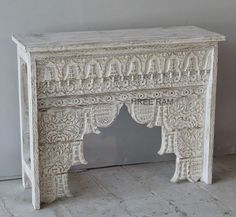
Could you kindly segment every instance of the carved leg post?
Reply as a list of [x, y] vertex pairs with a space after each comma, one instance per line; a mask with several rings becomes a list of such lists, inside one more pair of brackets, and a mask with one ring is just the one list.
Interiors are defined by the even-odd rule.
[[175, 99], [174, 105], [164, 106], [163, 108], [162, 139], [162, 143], [160, 151], [158, 152], [159, 154], [170, 153], [174, 153], [176, 156], [176, 166], [175, 173], [171, 181], [176, 182], [187, 179], [191, 182], [195, 182], [199, 180], [202, 176], [203, 163], [204, 129], [204, 98], [202, 94], [205, 91], [201, 91], [200, 90], [201, 94], [195, 94], [188, 96]]
[[211, 184], [212, 182], [213, 157], [213, 150], [214, 134], [215, 112], [215, 108], [216, 88], [217, 72], [218, 50], [218, 45], [216, 44], [209, 54], [210, 57], [211, 55], [212, 60], [210, 64], [210, 74], [208, 83], [207, 88], [206, 96], [205, 123], [204, 142], [203, 153], [203, 175], [201, 180], [207, 184]]
[[24, 188], [32, 187], [32, 203], [35, 209], [40, 209], [40, 201], [38, 177], [38, 165], [37, 132], [37, 116], [35, 115], [37, 112], [36, 83], [31, 82], [31, 77], [34, 82], [36, 76], [35, 71], [32, 70], [33, 66], [26, 60], [27, 58], [22, 52], [20, 48], [17, 49], [18, 55], [18, 65], [19, 87], [20, 116], [21, 140], [21, 148], [22, 170], [22, 183]]
[[66, 108], [60, 108], [56, 109], [51, 109], [39, 112], [40, 121], [39, 125], [40, 143], [39, 147], [40, 165], [40, 197], [41, 203], [49, 203], [61, 197], [70, 197], [71, 195], [68, 185], [68, 170], [74, 165], [87, 164], [83, 152], [83, 137], [86, 132], [87, 122], [89, 117], [88, 110], [79, 109], [79, 108], [74, 109]]
[[174, 144], [174, 152], [176, 156], [176, 168], [175, 173], [171, 181], [174, 182], [187, 179], [191, 182], [197, 182], [202, 176], [202, 162], [203, 134], [203, 130], [200, 128], [196, 128], [190, 129], [186, 128], [182, 130], [179, 130], [176, 134], [176, 140]]
[[22, 182], [23, 186], [25, 189], [33, 187], [31, 185], [31, 183], [30, 178], [29, 178], [24, 169], [22, 171]]
[[41, 158], [40, 159], [41, 163], [40, 180], [40, 184], [41, 196], [40, 194], [41, 203], [49, 203], [59, 198], [66, 197], [71, 197], [72, 195], [70, 192], [68, 185], [68, 171], [72, 165], [88, 164], [84, 157], [83, 150], [83, 141], [81, 140], [76, 142], [66, 143], [41, 144], [40, 149], [40, 154]]
[[69, 189], [68, 184], [68, 174], [66, 173], [62, 174], [55, 174], [46, 176], [46, 175], [40, 178], [40, 184], [41, 196], [40, 194], [41, 199], [41, 203], [49, 203], [59, 198], [66, 197], [70, 197], [72, 196]]
[[202, 157], [198, 157], [182, 158], [177, 157], [176, 160], [176, 166], [175, 173], [172, 179], [171, 178], [171, 182], [177, 182], [181, 180], [186, 180], [186, 179], [193, 183], [198, 181], [201, 177], [202, 171]]
[[22, 183], [24, 188], [28, 188], [31, 187], [30, 179], [27, 174], [25, 170], [26, 170], [27, 163], [29, 163], [29, 153], [30, 149], [29, 145], [29, 116], [28, 109], [29, 111], [28, 92], [28, 80], [27, 76], [28, 76], [27, 70], [27, 66], [26, 64], [18, 54], [18, 74], [19, 80], [18, 78], [19, 85], [18, 83], [19, 89], [19, 97], [20, 117], [20, 125], [21, 145], [21, 151], [22, 171]]
[[84, 157], [83, 152], [83, 141], [76, 141], [78, 142], [65, 143], [61, 142], [52, 144], [41, 144], [40, 149], [40, 158], [41, 164], [40, 179], [41, 203], [49, 203], [59, 198], [64, 197], [71, 197], [72, 195], [70, 192], [68, 185], [68, 171], [72, 165], [86, 164], [87, 163]]

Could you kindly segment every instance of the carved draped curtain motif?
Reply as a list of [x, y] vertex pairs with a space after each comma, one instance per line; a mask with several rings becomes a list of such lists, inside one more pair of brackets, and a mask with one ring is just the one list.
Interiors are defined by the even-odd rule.
[[[173, 51], [130, 53], [125, 52], [117, 54], [107, 52], [102, 55], [93, 55], [55, 56], [42, 59], [37, 61], [37, 78], [38, 114], [40, 178], [41, 202], [50, 202], [60, 197], [70, 196], [67, 173], [72, 165], [85, 164], [87, 163], [83, 153], [83, 136], [92, 133], [100, 134], [100, 128], [108, 127], [113, 123], [123, 105], [127, 106], [129, 113], [136, 122], [150, 127], [161, 126], [162, 132], [162, 143], [158, 154], [171, 153], [176, 154], [176, 171], [171, 181], [175, 182], [186, 179], [192, 182], [198, 181], [202, 174], [204, 121], [206, 94], [209, 75], [212, 71], [213, 51], [215, 46], [204, 47], [199, 49], [187, 48]], [[131, 103], [133, 99], [154, 99], [152, 104], [147, 105]], [[157, 98], [166, 99], [174, 99], [172, 104], [159, 104]]]

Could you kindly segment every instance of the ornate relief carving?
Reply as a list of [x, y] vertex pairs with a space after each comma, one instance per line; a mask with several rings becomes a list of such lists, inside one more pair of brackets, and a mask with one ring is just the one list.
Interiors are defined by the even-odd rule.
[[178, 130], [186, 128], [203, 127], [204, 117], [204, 100], [202, 96], [194, 95], [192, 93], [192, 95], [188, 97], [184, 97], [178, 101], [174, 102], [174, 105], [168, 106], [164, 106], [164, 123], [163, 123], [166, 129], [171, 130], [175, 129]]
[[84, 73], [85, 71], [84, 77], [85, 79], [90, 78], [101, 78], [102, 76], [102, 70], [100, 64], [97, 60], [93, 59], [91, 60], [90, 61], [86, 63]]
[[79, 66], [74, 62], [71, 59], [66, 66], [65, 69], [65, 73], [64, 80], [68, 80], [67, 81], [75, 79], [82, 79], [82, 73]]
[[185, 180], [186, 179], [190, 181], [191, 182], [195, 182], [199, 180], [201, 178], [202, 174], [202, 156], [198, 157], [184, 158], [176, 158], [176, 168], [175, 173], [171, 181], [174, 182], [181, 180]]
[[38, 99], [38, 107], [42, 110], [47, 108], [56, 107], [76, 107], [80, 106], [98, 104], [115, 103], [118, 101], [124, 102], [125, 101], [131, 101], [132, 99], [136, 99], [140, 98], [147, 99], [149, 98], [154, 99], [159, 99], [163, 98], [167, 99], [170, 98], [183, 97], [202, 94], [203, 96], [206, 92], [206, 87], [200, 85], [198, 86], [178, 88], [165, 89], [145, 90], [139, 90], [119, 93], [119, 92], [114, 93], [100, 94], [95, 94], [83, 96], [69, 96], [65, 97], [47, 98]]
[[142, 74], [142, 67], [141, 62], [138, 57], [134, 56], [130, 58], [132, 59], [129, 61], [127, 67], [128, 65], [127, 76], [132, 75], [138, 75]]
[[[145, 124], [149, 127], [162, 126], [162, 145], [159, 154], [170, 153], [175, 153], [177, 158], [176, 165], [176, 171], [171, 181], [175, 182], [186, 179], [192, 182], [199, 180], [201, 178], [202, 152], [203, 137], [204, 109], [205, 104], [204, 97], [206, 87], [191, 87], [193, 88], [150, 91], [140, 91], [125, 93], [98, 95], [78, 99], [69, 97], [60, 100], [52, 98], [39, 100], [39, 126], [41, 174], [42, 177], [52, 174], [58, 175], [66, 173], [72, 165], [81, 164], [86, 164], [87, 162], [84, 157], [83, 150], [83, 135], [91, 133], [99, 133], [99, 128], [108, 127], [118, 115], [121, 107], [124, 103], [128, 108], [128, 110], [135, 121], [141, 124]], [[148, 97], [153, 99], [153, 103], [149, 105], [137, 104], [132, 101], [135, 99], [145, 99]], [[156, 99], [164, 98], [164, 96], [172, 97], [173, 101], [169, 104], [162, 104]], [[45, 187], [42, 183], [42, 189], [49, 188], [47, 182]], [[67, 189], [66, 185], [62, 184], [63, 188]], [[46, 197], [45, 201], [52, 200]], [[58, 186], [51, 183], [50, 186], [54, 186]]]
[[[158, 154], [171, 153], [176, 154], [176, 170], [171, 181], [176, 182], [186, 179], [192, 182], [198, 181], [202, 175], [202, 161], [205, 97], [208, 78], [213, 58], [211, 50], [202, 50], [192, 51], [179, 51], [162, 53], [122, 54], [115, 56], [83, 57], [55, 57], [37, 61], [37, 92], [39, 149], [40, 201], [47, 203], [64, 196], [71, 196], [68, 186], [68, 171], [72, 165], [87, 164], [83, 151], [83, 136], [90, 133], [100, 133], [99, 128], [109, 127], [118, 115], [122, 105], [126, 105], [131, 116], [138, 124], [144, 124], [148, 127], [162, 126], [162, 143]], [[134, 99], [153, 99], [152, 103], [148, 105], [134, 103]]]
[[110, 126], [119, 113], [120, 109], [122, 105], [122, 103], [118, 103], [116, 104], [104, 104], [93, 106], [92, 113], [91, 115], [93, 116], [95, 125], [96, 127], [100, 127], [102, 128]]
[[140, 54], [118, 55], [99, 57], [93, 56], [92, 58], [80, 56], [64, 57], [55, 57], [44, 60], [37, 61], [38, 69], [38, 76], [37, 80], [38, 88], [38, 97], [40, 98], [73, 95], [122, 91], [130, 91], [138, 89], [149, 89], [165, 87], [178, 87], [198, 85], [206, 85], [209, 72], [213, 58], [211, 54], [212, 48], [192, 51], [187, 50], [171, 52], [149, 53]]
[[146, 67], [146, 73], [149, 74], [149, 73], [152, 74], [163, 73], [164, 71], [165, 58], [163, 57], [159, 57], [155, 55], [151, 56], [148, 60]]
[[122, 66], [121, 62], [117, 59], [115, 58], [113, 58], [107, 62], [106, 66], [106, 70], [105, 77], [114, 77], [120, 75], [118, 76], [123, 76], [122, 71]]
[[39, 141], [41, 143], [47, 143], [66, 142], [83, 139], [84, 133], [86, 132], [87, 128], [87, 118], [88, 113], [85, 111], [78, 109], [79, 110], [69, 109], [60, 110], [62, 109], [53, 110], [55, 109], [50, 109], [44, 112], [39, 112], [39, 130], [40, 134]]
[[68, 175], [66, 172], [65, 174], [51, 175], [40, 177], [40, 197], [41, 203], [50, 203], [59, 198], [64, 197], [71, 197], [71, 194], [69, 190], [68, 183]]
[[41, 74], [44, 75], [42, 79], [44, 81], [48, 83], [48, 85], [50, 81], [60, 81], [59, 77], [58, 68], [57, 70], [56, 65], [51, 62], [49, 62], [49, 63], [45, 65], [44, 73]]

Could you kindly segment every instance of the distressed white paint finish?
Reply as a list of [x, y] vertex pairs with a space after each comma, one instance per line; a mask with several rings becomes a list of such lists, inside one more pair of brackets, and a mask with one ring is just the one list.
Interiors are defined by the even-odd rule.
[[78, 46], [83, 47], [110, 47], [123, 46], [142, 44], [165, 44], [188, 43], [186, 42], [193, 43], [202, 42], [219, 41], [224, 40], [224, 36], [217, 33], [211, 32], [201, 28], [193, 26], [179, 26], [177, 27], [166, 27], [138, 29], [117, 30], [105, 31], [94, 31], [72, 32], [53, 33], [47, 34], [25, 34], [23, 35], [17, 34], [12, 38], [19, 46], [23, 47], [26, 51], [30, 52], [53, 51], [67, 50], [78, 49]]
[[212, 177], [212, 157], [213, 143], [217, 53], [217, 42], [224, 40], [224, 36], [191, 26], [189, 27], [178, 27], [132, 30], [123, 30], [92, 32], [41, 34], [12, 37], [18, 46], [18, 55], [21, 113], [22, 156], [23, 184], [26, 187], [32, 186], [32, 200], [35, 208], [39, 209], [41, 203], [49, 203], [59, 198], [71, 195], [68, 185], [68, 171], [72, 165], [87, 164], [83, 154], [83, 139], [86, 134], [99, 133], [99, 128], [110, 126], [119, 113], [121, 106], [126, 105], [130, 114], [135, 121], [148, 127], [162, 126], [162, 144], [158, 154], [171, 153], [176, 154], [176, 168], [172, 181], [188, 180], [194, 182], [201, 180], [206, 183], [211, 183]]

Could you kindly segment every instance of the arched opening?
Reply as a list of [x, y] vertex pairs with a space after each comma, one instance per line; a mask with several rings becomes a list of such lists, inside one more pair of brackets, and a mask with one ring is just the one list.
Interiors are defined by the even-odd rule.
[[148, 163], [169, 160], [174, 160], [175, 158], [174, 154], [164, 155], [158, 155], [161, 145], [161, 127], [157, 127], [149, 128], [145, 125], [142, 125], [135, 122], [129, 113], [126, 106], [124, 104], [121, 109], [119, 114], [114, 121], [109, 127], [105, 128], [98, 128], [102, 132], [99, 134], [89, 134], [84, 137], [84, 155], [89, 164], [85, 165], [72, 166], [71, 171], [77, 171], [82, 169], [121, 165], [144, 163]]

